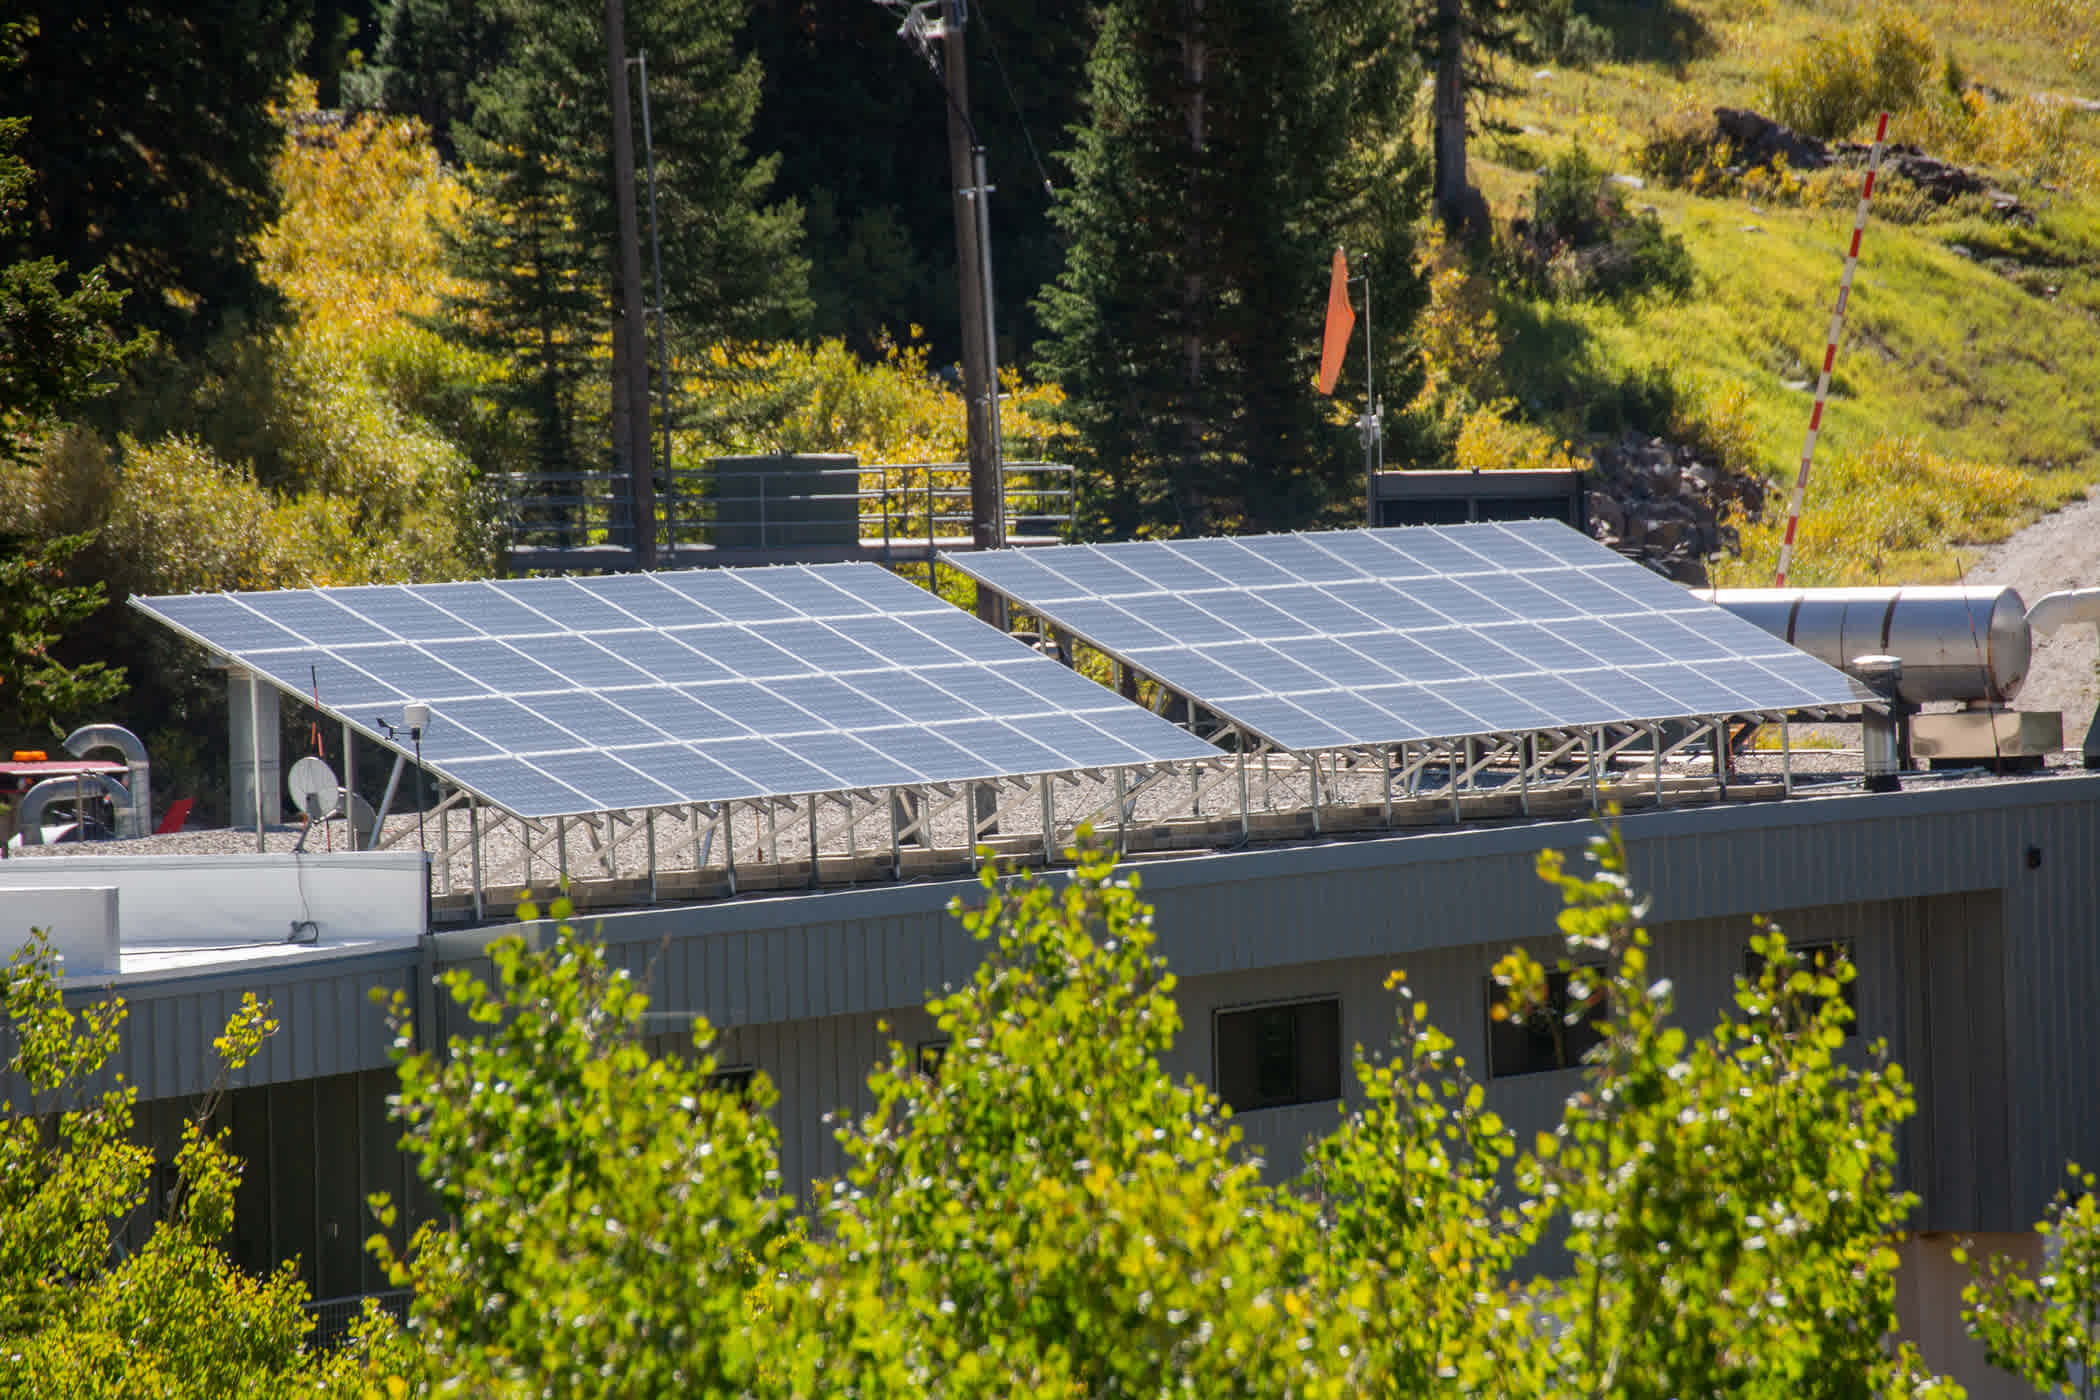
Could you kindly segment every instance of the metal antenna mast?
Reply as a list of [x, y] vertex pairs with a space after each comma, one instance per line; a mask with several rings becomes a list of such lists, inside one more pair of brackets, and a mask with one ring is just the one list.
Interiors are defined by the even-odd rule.
[[615, 325], [613, 408], [615, 462], [628, 470], [631, 535], [636, 569], [649, 570], [656, 566], [655, 505], [650, 441], [646, 338], [634, 185], [630, 98], [626, 69], [624, 0], [607, 0], [606, 13], [614, 170], [614, 192], [618, 223], [618, 264], [621, 301]]
[[1382, 467], [1382, 411], [1376, 395], [1374, 374], [1371, 293], [1371, 277], [1367, 266], [1363, 276], [1349, 280], [1363, 283], [1366, 378], [1365, 412], [1359, 422], [1364, 438], [1366, 469], [1366, 525], [1377, 525], [1376, 510], [1377, 474]]
[[661, 419], [661, 469], [664, 488], [669, 492], [672, 484], [672, 448], [671, 365], [667, 343], [667, 317], [658, 220], [656, 174], [654, 164], [646, 53], [644, 48], [632, 62], [639, 74], [655, 305], [653, 309], [658, 353], [659, 412]]

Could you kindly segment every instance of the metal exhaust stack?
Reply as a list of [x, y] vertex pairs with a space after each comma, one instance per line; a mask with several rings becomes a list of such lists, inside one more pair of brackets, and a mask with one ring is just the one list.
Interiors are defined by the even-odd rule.
[[1848, 670], [1883, 700], [1882, 706], [1866, 706], [1862, 712], [1862, 742], [1864, 758], [1864, 788], [1872, 793], [1900, 791], [1901, 747], [1899, 733], [1904, 702], [1901, 698], [1903, 659], [1893, 655], [1873, 654], [1854, 657]]
[[127, 766], [127, 780], [121, 794], [111, 793], [117, 809], [117, 837], [136, 838], [152, 835], [150, 764], [145, 746], [130, 730], [116, 724], [90, 724], [77, 729], [64, 740], [65, 748], [78, 759], [99, 748], [114, 748], [121, 754]]

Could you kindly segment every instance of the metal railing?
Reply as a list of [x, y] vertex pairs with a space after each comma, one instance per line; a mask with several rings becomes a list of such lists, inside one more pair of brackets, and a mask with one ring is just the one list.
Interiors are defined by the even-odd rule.
[[[863, 465], [802, 465], [817, 460], [788, 457], [768, 469], [709, 467], [675, 469], [657, 488], [657, 537], [660, 547], [747, 548], [779, 550], [860, 545], [882, 549], [967, 545], [971, 534], [969, 469], [967, 463], [898, 463]], [[509, 473], [495, 479], [503, 535], [510, 548], [577, 549], [595, 546], [632, 547], [631, 512], [626, 478], [607, 472]], [[1072, 466], [1061, 463], [1021, 461], [1004, 463], [1006, 533], [1010, 541], [1044, 542], [1069, 538], [1077, 502]]]
[[405, 1323], [413, 1290], [402, 1288], [361, 1295], [352, 1295], [310, 1302], [304, 1307], [313, 1320], [313, 1329], [308, 1339], [309, 1348], [319, 1351], [332, 1350], [346, 1342], [367, 1298], [375, 1301], [399, 1323]]

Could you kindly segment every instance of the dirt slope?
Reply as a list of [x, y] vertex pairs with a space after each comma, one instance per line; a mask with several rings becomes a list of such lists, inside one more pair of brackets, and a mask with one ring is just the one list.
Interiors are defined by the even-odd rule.
[[[2010, 585], [2031, 605], [2047, 593], [2067, 588], [2100, 586], [2100, 486], [2084, 499], [2041, 519], [1988, 550], [1966, 572], [1966, 582]], [[2094, 627], [2078, 625], [2060, 630], [2053, 639], [2037, 636], [2028, 678], [2015, 700], [2019, 709], [2061, 709], [2066, 743], [2073, 750], [2081, 742], [2100, 692], [2094, 669], [2100, 650]]]

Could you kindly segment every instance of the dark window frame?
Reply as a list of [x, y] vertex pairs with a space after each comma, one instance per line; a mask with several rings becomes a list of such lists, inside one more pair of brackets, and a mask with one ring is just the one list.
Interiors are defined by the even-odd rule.
[[741, 1101], [748, 1103], [752, 1084], [759, 1069], [755, 1064], [737, 1064], [726, 1066], [719, 1066], [709, 1074], [704, 1086], [711, 1091], [732, 1094]]
[[1605, 1001], [1600, 995], [1576, 1023], [1567, 1022], [1569, 978], [1576, 972], [1589, 974], [1593, 980], [1603, 979], [1606, 969], [1601, 965], [1583, 965], [1564, 972], [1554, 968], [1547, 971], [1547, 1003], [1520, 1023], [1494, 1017], [1495, 1007], [1508, 1004], [1508, 990], [1491, 976], [1484, 980], [1484, 1010], [1486, 1055], [1489, 1081], [1579, 1069], [1588, 1050], [1603, 1040], [1595, 1025], [1605, 1014]]
[[[1341, 996], [1330, 994], [1237, 1004], [1212, 1009], [1212, 1080], [1220, 1100], [1237, 1116], [1271, 1109], [1341, 1101], [1344, 1089]], [[1243, 1057], [1227, 1040], [1242, 1029], [1254, 1038]], [[1289, 1041], [1279, 1046], [1276, 1036], [1287, 1030]]]
[[952, 1041], [948, 1037], [917, 1041], [914, 1053], [914, 1067], [918, 1075], [937, 1082]]

